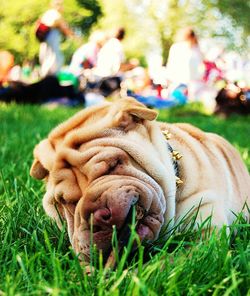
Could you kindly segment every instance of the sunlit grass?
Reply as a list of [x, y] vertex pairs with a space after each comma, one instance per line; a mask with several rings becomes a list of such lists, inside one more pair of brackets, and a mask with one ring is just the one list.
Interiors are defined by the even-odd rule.
[[[29, 177], [29, 169], [32, 162], [32, 152], [35, 144], [47, 135], [50, 129], [73, 114], [77, 109], [60, 108], [53, 110], [49, 110], [43, 107], [31, 106], [19, 106], [13, 105], [0, 105], [0, 122], [1, 126], [0, 141], [0, 243], [0, 295], [146, 295], [248, 295], [250, 284], [249, 276], [250, 272], [250, 233], [249, 224], [240, 216], [230, 229], [231, 235], [227, 237], [224, 229], [219, 233], [213, 232], [209, 237], [202, 238], [200, 232], [195, 232], [188, 228], [181, 231], [177, 228], [173, 234], [168, 237], [164, 244], [161, 239], [154, 245], [140, 246], [138, 251], [134, 257], [129, 256], [128, 248], [118, 261], [116, 269], [112, 271], [104, 268], [101, 256], [93, 256], [93, 265], [96, 267], [90, 275], [85, 274], [83, 267], [72, 250], [68, 241], [66, 227], [61, 232], [52, 221], [45, 215], [41, 201], [44, 191], [43, 185]], [[249, 144], [250, 124], [250, 118], [235, 116], [227, 120], [206, 115], [200, 106], [195, 105], [168, 111], [160, 111], [160, 120], [189, 122], [209, 132], [216, 132], [228, 139], [239, 150], [250, 170]], [[137, 235], [132, 231], [131, 241]]]

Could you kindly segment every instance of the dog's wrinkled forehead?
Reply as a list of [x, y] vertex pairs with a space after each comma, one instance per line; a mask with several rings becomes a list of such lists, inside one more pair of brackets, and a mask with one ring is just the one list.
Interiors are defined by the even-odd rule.
[[142, 104], [131, 98], [125, 98], [112, 103], [108, 103], [98, 106], [87, 108], [79, 112], [69, 119], [52, 130], [47, 139], [43, 140], [34, 148], [34, 161], [30, 172], [31, 176], [37, 179], [44, 179], [55, 166], [63, 166], [58, 160], [58, 153], [60, 156], [60, 151], [61, 147], [75, 148], [79, 147], [84, 143], [103, 136], [109, 129], [116, 128], [120, 129], [125, 132], [133, 129], [139, 124], [144, 122], [144, 120], [154, 120], [157, 116], [157, 112], [148, 108]]

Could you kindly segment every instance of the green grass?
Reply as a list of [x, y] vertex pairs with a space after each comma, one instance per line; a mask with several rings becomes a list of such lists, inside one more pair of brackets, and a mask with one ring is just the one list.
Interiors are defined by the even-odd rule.
[[[219, 234], [213, 233], [210, 238], [201, 239], [199, 233], [194, 233], [188, 228], [182, 234], [177, 229], [164, 245], [159, 244], [150, 248], [140, 247], [136, 257], [127, 263], [126, 257], [127, 253], [123, 255], [115, 271], [107, 271], [102, 268], [101, 257], [95, 258], [94, 265], [101, 266], [88, 277], [71, 249], [65, 230], [61, 232], [51, 220], [44, 213], [41, 202], [44, 190], [43, 185], [29, 177], [29, 169], [32, 162], [32, 153], [34, 145], [47, 135], [51, 128], [74, 113], [75, 109], [58, 108], [52, 111], [41, 107], [31, 106], [19, 106], [13, 105], [0, 105], [0, 226], [0, 295], [250, 295], [249, 289], [250, 285], [249, 275], [250, 271], [250, 237], [249, 224], [240, 217], [232, 228], [229, 242], [224, 230]], [[171, 122], [190, 122], [207, 131], [216, 132], [228, 139], [240, 152], [245, 162], [250, 170], [249, 142], [250, 128], [250, 117], [243, 117], [235, 116], [227, 120], [220, 118], [206, 115], [198, 105], [194, 105], [161, 112], [159, 118]], [[237, 236], [233, 233], [237, 229]]]

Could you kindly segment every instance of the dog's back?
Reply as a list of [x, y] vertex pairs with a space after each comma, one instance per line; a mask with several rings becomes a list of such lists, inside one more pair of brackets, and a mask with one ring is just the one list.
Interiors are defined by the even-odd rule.
[[234, 216], [232, 212], [237, 213], [243, 210], [247, 217], [250, 214], [245, 204], [250, 205], [250, 177], [247, 169], [237, 150], [228, 142], [224, 139], [216, 134], [204, 132], [197, 128], [189, 124], [166, 124], [162, 123], [160, 128], [169, 130], [172, 136], [169, 142], [173, 149], [178, 151], [184, 156], [179, 162], [180, 179], [185, 183], [177, 189], [177, 203], [179, 203], [179, 211], [183, 211], [191, 205], [196, 206], [202, 198], [204, 204], [208, 203], [215, 204], [219, 204], [218, 208], [223, 207], [229, 225], [234, 220]]

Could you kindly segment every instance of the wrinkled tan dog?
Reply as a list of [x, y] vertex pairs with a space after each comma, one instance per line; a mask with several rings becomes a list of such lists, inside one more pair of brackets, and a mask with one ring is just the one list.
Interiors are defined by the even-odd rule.
[[[113, 224], [119, 231], [122, 227], [132, 205], [138, 204], [141, 214], [136, 230], [141, 240], [155, 240], [158, 236], [162, 226], [170, 221], [174, 222], [188, 212], [195, 212], [200, 205], [198, 221], [204, 220], [212, 214], [212, 225], [220, 227], [224, 224], [229, 225], [235, 218], [234, 214], [241, 211], [245, 202], [249, 203], [250, 189], [250, 178], [248, 172], [236, 150], [224, 139], [212, 133], [205, 133], [189, 124], [169, 124], [156, 122], [157, 112], [130, 98], [85, 109], [57, 127], [42, 141], [34, 149], [34, 160], [30, 175], [37, 179], [44, 179], [46, 183], [46, 193], [43, 199], [43, 205], [47, 214], [61, 226], [59, 215], [66, 220], [70, 240], [75, 251], [83, 255], [88, 262], [90, 251], [90, 238], [91, 222], [93, 226], [93, 241], [107, 258], [110, 249]], [[164, 134], [171, 133], [171, 139], [167, 140]]]

